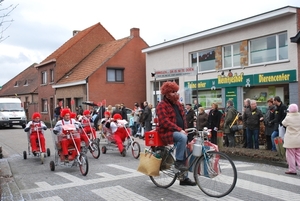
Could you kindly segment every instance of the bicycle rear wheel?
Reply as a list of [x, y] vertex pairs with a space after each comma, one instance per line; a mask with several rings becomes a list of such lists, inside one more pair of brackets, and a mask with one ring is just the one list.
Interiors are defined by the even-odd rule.
[[158, 187], [165, 188], [167, 188], [173, 185], [177, 178], [177, 176], [172, 167], [173, 166], [175, 161], [173, 157], [169, 152], [169, 149], [165, 147], [160, 147], [162, 148], [158, 148], [155, 152], [159, 153], [161, 155], [162, 161], [159, 173], [159, 176], [150, 176], [151, 181]]
[[218, 152], [212, 151], [214, 152], [209, 152], [205, 153], [206, 157], [203, 155], [198, 159], [194, 167], [194, 179], [198, 186], [203, 192], [209, 196], [219, 198], [228, 195], [234, 188], [236, 184], [237, 178], [237, 171], [235, 166], [232, 160], [224, 153]]

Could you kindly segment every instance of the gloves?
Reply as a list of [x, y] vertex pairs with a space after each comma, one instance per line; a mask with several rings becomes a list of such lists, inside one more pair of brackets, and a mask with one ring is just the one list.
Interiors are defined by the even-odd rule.
[[44, 125], [43, 130], [47, 130], [47, 127], [45, 126]]
[[30, 127], [27, 127], [23, 130], [26, 132], [28, 132], [30, 129]]
[[54, 130], [53, 131], [53, 132], [56, 136], [58, 133], [58, 131]]

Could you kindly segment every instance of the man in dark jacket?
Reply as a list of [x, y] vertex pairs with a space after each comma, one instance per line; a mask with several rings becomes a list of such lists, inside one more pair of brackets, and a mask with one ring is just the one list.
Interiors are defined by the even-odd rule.
[[120, 108], [121, 111], [121, 115], [124, 120], [129, 121], [127, 115], [126, 108], [124, 104], [125, 103], [121, 103]]
[[263, 121], [263, 115], [260, 109], [257, 108], [257, 104], [255, 100], [251, 100], [250, 103], [250, 110], [246, 110], [243, 115], [243, 121], [245, 121], [247, 125], [247, 148], [253, 149], [253, 138], [254, 136], [254, 141], [255, 149], [259, 149], [259, 145], [258, 140], [260, 129], [260, 121]]
[[143, 104], [144, 106], [144, 111], [143, 115], [145, 130], [145, 132], [152, 130], [151, 126], [152, 116], [152, 112], [148, 105], [148, 102], [146, 101], [145, 100]]
[[[243, 121], [243, 140], [242, 145], [243, 143], [243, 148], [247, 148], [247, 126], [246, 122]], [[250, 99], [248, 98], [244, 100], [244, 108], [243, 112], [244, 114], [246, 110], [250, 110]], [[242, 119], [242, 115], [240, 115], [241, 120]]]
[[194, 128], [195, 115], [195, 111], [193, 110], [192, 109], [192, 104], [188, 104], [190, 103], [186, 104], [186, 115], [187, 127], [190, 128]]
[[286, 115], [287, 106], [283, 104], [280, 97], [279, 96], [275, 96], [273, 102], [276, 107], [277, 107], [275, 111], [274, 132], [271, 134], [272, 147], [272, 151], [276, 151], [276, 147], [275, 144], [274, 139], [279, 136], [279, 126], [282, 126], [282, 122]]
[[[159, 135], [162, 141], [166, 144], [172, 144], [176, 143], [177, 145], [175, 154], [176, 160], [175, 164], [175, 168], [183, 171], [189, 169], [185, 165], [185, 159], [187, 139], [187, 134], [185, 130], [187, 127], [185, 115], [183, 108], [179, 101], [179, 94], [176, 92], [179, 90], [179, 86], [174, 82], [167, 81], [162, 85], [161, 90], [161, 94], [164, 96], [162, 101], [157, 105], [156, 112], [159, 121], [157, 129]], [[189, 185], [194, 186], [197, 184], [191, 180], [186, 176], [183, 181], [180, 181], [180, 185]]]
[[225, 112], [224, 125], [224, 132], [228, 141], [228, 147], [234, 147], [235, 145], [235, 132], [230, 129], [232, 124], [234, 121], [238, 113], [236, 110], [233, 105], [233, 101], [232, 100], [228, 100], [227, 103], [227, 107]]

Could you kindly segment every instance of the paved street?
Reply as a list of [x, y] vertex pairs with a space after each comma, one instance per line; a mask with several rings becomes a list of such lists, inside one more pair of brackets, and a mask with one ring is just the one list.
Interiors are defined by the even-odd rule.
[[[0, 145], [3, 149], [5, 159], [0, 159], [0, 164], [1, 172], [7, 173], [1, 179], [2, 194], [1, 201], [19, 201], [24, 200], [45, 201], [52, 200], [59, 201], [63, 200], [67, 201], [82, 200], [184, 200], [287, 200], [300, 200], [300, 170], [297, 176], [284, 175], [285, 168], [268, 165], [235, 161], [238, 172], [238, 178], [236, 187], [229, 195], [220, 199], [217, 199], [206, 196], [198, 187], [180, 186], [178, 180], [174, 185], [167, 189], [158, 188], [152, 183], [148, 177], [136, 171], [139, 161], [133, 158], [129, 151], [126, 157], [122, 157], [117, 151], [108, 150], [106, 154], [101, 154], [100, 159], [94, 159], [88, 152], [89, 168], [89, 172], [87, 176], [82, 176], [78, 167], [67, 168], [58, 166], [57, 165], [55, 171], [50, 171], [49, 162], [54, 159], [54, 150], [53, 143], [49, 129], [46, 133], [46, 141], [47, 147], [51, 149], [51, 156], [46, 158], [44, 164], [40, 164], [40, 159], [29, 155], [27, 160], [23, 160], [23, 151], [27, 150], [27, 142], [26, 133], [20, 128], [12, 129], [0, 129]], [[142, 146], [144, 149], [143, 140], [138, 140]]]

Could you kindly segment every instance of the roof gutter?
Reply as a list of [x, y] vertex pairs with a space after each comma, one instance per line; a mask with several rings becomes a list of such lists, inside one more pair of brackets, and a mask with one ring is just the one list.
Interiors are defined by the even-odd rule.
[[43, 63], [38, 64], [33, 67], [38, 68], [47, 64], [54, 62], [56, 62], [56, 59], [52, 59]]
[[272, 11], [241, 20], [235, 22], [220, 26], [200, 32], [176, 39], [146, 48], [142, 50], [142, 53], [146, 53], [174, 46], [203, 38], [229, 31], [261, 22], [281, 17], [292, 14], [296, 14], [297, 12], [297, 8], [288, 6], [283, 8]]
[[57, 88], [61, 88], [73, 86], [85, 84], [88, 82], [86, 80], [82, 80], [80, 81], [74, 82], [62, 84], [58, 84], [52, 85], [53, 86], [51, 87], [56, 89]]

